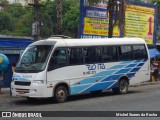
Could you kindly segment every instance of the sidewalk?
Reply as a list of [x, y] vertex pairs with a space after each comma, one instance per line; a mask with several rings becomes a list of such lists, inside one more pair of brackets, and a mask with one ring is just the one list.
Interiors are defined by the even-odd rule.
[[160, 84], [160, 81], [151, 81], [153, 82], [148, 81], [146, 82], [138, 83], [134, 85], [130, 85], [130, 87], [135, 87], [148, 85], [153, 85]]
[[11, 97], [10, 92], [10, 88], [1, 88], [1, 92], [3, 93], [0, 94], [0, 98], [5, 98], [3, 97], [7, 98], [5, 97]]

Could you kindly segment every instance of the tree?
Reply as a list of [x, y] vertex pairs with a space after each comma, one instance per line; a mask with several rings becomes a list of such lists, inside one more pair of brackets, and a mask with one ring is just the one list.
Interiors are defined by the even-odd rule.
[[4, 32], [3, 33], [5, 32], [3, 31], [8, 31], [7, 34], [8, 32], [13, 30], [13, 22], [11, 16], [11, 15], [6, 12], [0, 12], [0, 33]]
[[[54, 34], [62, 34], [68, 35], [74, 37], [76, 37], [78, 27], [79, 15], [79, 9], [78, 4], [79, 6], [79, 1], [77, 0], [61, 0], [62, 6], [63, 9], [61, 9], [62, 14], [60, 18], [62, 19], [61, 23], [59, 24], [62, 24], [63, 29], [61, 28], [60, 33], [57, 32], [57, 28], [60, 29], [57, 26], [56, 1], [54, 0], [46, 0], [48, 1], [41, 0], [40, 3], [40, 5], [42, 5], [40, 9], [40, 14], [41, 36], [46, 38], [47, 37]], [[34, 20], [33, 19], [33, 7], [23, 6], [19, 4], [11, 4], [5, 9], [2, 10], [4, 11], [0, 11], [0, 33], [3, 34], [9, 35], [24, 36], [32, 36], [32, 24]]]
[[32, 26], [31, 28], [33, 21], [32, 13], [31, 12], [27, 12], [29, 13], [20, 16], [18, 20], [17, 18], [17, 22], [15, 24], [16, 28], [15, 26], [13, 33], [12, 31], [12, 35], [17, 35], [20, 36], [18, 35], [25, 36], [31, 36], [32, 32]]
[[78, 12], [80, 12], [78, 7], [74, 7], [72, 6], [71, 5], [70, 10], [68, 10], [65, 14], [63, 18], [63, 31], [64, 29], [63, 33], [68, 36], [72, 36], [70, 37], [76, 38], [77, 36], [78, 31], [79, 17], [76, 17], [80, 15], [80, 13]]
[[18, 18], [23, 15], [26, 14], [27, 10], [26, 12], [25, 8], [23, 8], [23, 6], [21, 4], [17, 3], [10, 5], [5, 11], [11, 14], [13, 16], [11, 17]]

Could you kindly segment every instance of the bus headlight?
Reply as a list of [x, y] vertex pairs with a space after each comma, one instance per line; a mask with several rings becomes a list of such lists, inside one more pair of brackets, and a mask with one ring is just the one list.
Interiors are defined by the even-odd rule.
[[42, 80], [36, 80], [31, 83], [35, 84], [43, 84], [45, 82]]

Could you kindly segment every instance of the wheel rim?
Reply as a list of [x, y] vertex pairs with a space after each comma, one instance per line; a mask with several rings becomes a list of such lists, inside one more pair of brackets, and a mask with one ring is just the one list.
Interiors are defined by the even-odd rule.
[[122, 93], [126, 93], [127, 89], [127, 85], [125, 84], [127, 84], [125, 80], [122, 80], [120, 83], [120, 90]]
[[66, 95], [64, 90], [62, 89], [64, 88], [61, 88], [57, 90], [57, 92], [56, 96], [59, 102], [60, 101], [62, 102], [65, 101]]

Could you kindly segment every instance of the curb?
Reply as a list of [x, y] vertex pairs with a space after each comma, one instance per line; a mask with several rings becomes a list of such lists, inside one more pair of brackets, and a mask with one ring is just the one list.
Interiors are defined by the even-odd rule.
[[148, 85], [155, 85], [160, 84], [160, 81], [151, 81], [153, 82], [148, 81], [146, 82], [139, 83], [132, 85], [128, 85], [131, 87], [136, 87]]
[[11, 97], [10, 92], [10, 88], [1, 88], [1, 90], [2, 94], [0, 94], [0, 98], [2, 98]]

